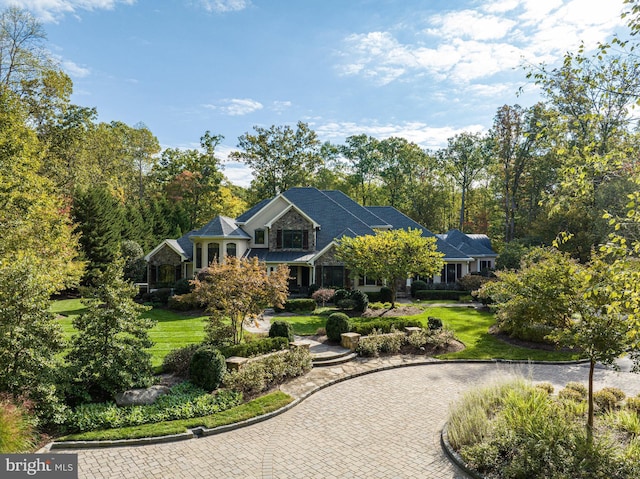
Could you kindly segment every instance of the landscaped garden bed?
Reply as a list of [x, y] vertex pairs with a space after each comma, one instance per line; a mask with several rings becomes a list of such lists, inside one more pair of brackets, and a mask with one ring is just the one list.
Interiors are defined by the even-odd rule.
[[491, 479], [509, 479], [526, 478], [530, 479], [591, 478], [626, 479], [640, 476], [640, 397], [626, 398], [622, 391], [609, 387], [595, 393], [596, 421], [592, 440], [587, 433], [587, 388], [579, 383], [570, 383], [555, 396], [551, 384], [534, 385], [521, 380], [469, 392], [452, 410], [447, 429], [448, 442], [469, 468]]

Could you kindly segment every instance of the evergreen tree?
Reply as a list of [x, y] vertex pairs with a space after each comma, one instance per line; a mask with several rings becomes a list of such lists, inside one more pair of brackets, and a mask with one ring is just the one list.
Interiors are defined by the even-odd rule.
[[108, 265], [114, 261], [119, 253], [120, 249], [122, 233], [122, 214], [120, 206], [116, 200], [105, 187], [92, 187], [77, 195], [74, 201], [73, 212], [74, 219], [78, 225], [78, 230], [81, 234], [80, 242], [83, 253], [88, 261], [87, 270], [84, 279], [85, 283], [92, 284], [98, 273], [106, 271]]
[[71, 381], [71, 395], [82, 400], [100, 400], [127, 389], [150, 384], [152, 375], [150, 355], [146, 350], [153, 345], [147, 332], [155, 325], [152, 320], [141, 316], [147, 308], [138, 304], [133, 301], [136, 291], [135, 287], [123, 278], [123, 260], [119, 259], [108, 265], [104, 273], [97, 274], [95, 287], [89, 289], [89, 296], [85, 301], [88, 311], [77, 318], [72, 323], [79, 333], [73, 338], [71, 349], [67, 356]]

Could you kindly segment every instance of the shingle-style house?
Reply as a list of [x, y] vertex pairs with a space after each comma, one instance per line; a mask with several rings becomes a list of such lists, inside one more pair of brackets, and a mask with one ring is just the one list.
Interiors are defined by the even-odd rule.
[[372, 235], [376, 230], [393, 229], [421, 229], [426, 237], [436, 237], [438, 250], [444, 253], [445, 266], [441, 274], [428, 280], [451, 283], [469, 273], [493, 266], [496, 256], [487, 237], [483, 235], [466, 235], [456, 230], [437, 236], [393, 207], [363, 207], [340, 191], [323, 191], [310, 187], [290, 189], [271, 199], [262, 201], [235, 219], [218, 216], [201, 228], [190, 232], [178, 239], [166, 239], [145, 257], [148, 265], [149, 288], [168, 285], [181, 278], [193, 278], [197, 272], [215, 260], [222, 260], [227, 256], [256, 257], [272, 270], [281, 263], [290, 267], [290, 291], [303, 291], [312, 284], [337, 287], [351, 286], [366, 290], [377, 290], [380, 286], [364, 277], [351, 284], [347, 270], [334, 256], [335, 241], [343, 236]]

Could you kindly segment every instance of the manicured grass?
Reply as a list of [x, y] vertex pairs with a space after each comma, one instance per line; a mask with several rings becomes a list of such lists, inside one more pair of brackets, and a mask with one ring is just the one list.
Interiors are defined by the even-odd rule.
[[298, 315], [292, 316], [285, 314], [276, 315], [274, 320], [280, 320], [288, 322], [292, 325], [295, 336], [296, 335], [304, 336], [315, 335], [319, 328], [324, 328], [325, 326], [328, 315], [335, 311], [333, 308], [321, 308], [323, 309], [318, 309], [312, 313], [304, 315]]
[[471, 308], [457, 307], [439, 308], [427, 308], [425, 312], [411, 318], [419, 318], [426, 327], [428, 316], [438, 317], [443, 320], [443, 324], [453, 330], [457, 338], [465, 344], [466, 348], [461, 352], [442, 355], [439, 359], [496, 359], [519, 360], [562, 361], [579, 359], [579, 354], [556, 351], [549, 351], [524, 348], [511, 345], [499, 340], [488, 332], [489, 328], [496, 322], [492, 313]]
[[[154, 344], [150, 350], [153, 367], [161, 366], [163, 359], [171, 350], [202, 341], [205, 335], [204, 330], [206, 316], [190, 316], [185, 314], [162, 309], [154, 308], [143, 315], [156, 321], [156, 325], [150, 330], [149, 335]], [[65, 339], [69, 340], [75, 332], [72, 322], [74, 317], [83, 313], [86, 309], [79, 299], [67, 299], [53, 302], [51, 309], [53, 313], [63, 316], [58, 320], [65, 334]]]
[[201, 426], [212, 428], [240, 422], [278, 410], [293, 401], [292, 397], [280, 391], [276, 391], [225, 411], [204, 417], [185, 420], [167, 421], [159, 423], [120, 428], [68, 435], [57, 439], [59, 441], [93, 441], [102, 440], [135, 439], [146, 437], [155, 437], [186, 432], [187, 429]]

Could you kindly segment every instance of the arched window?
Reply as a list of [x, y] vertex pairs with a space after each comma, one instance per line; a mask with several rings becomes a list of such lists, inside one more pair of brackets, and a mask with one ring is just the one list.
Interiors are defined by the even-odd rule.
[[231, 256], [235, 257], [236, 255], [236, 243], [228, 243], [227, 245], [226, 252], [227, 256]]
[[196, 268], [202, 268], [202, 246], [199, 242], [196, 245]]
[[207, 251], [208, 257], [208, 263], [210, 264], [214, 261], [219, 262], [220, 260], [220, 245], [217, 243], [210, 243], [209, 242]]

